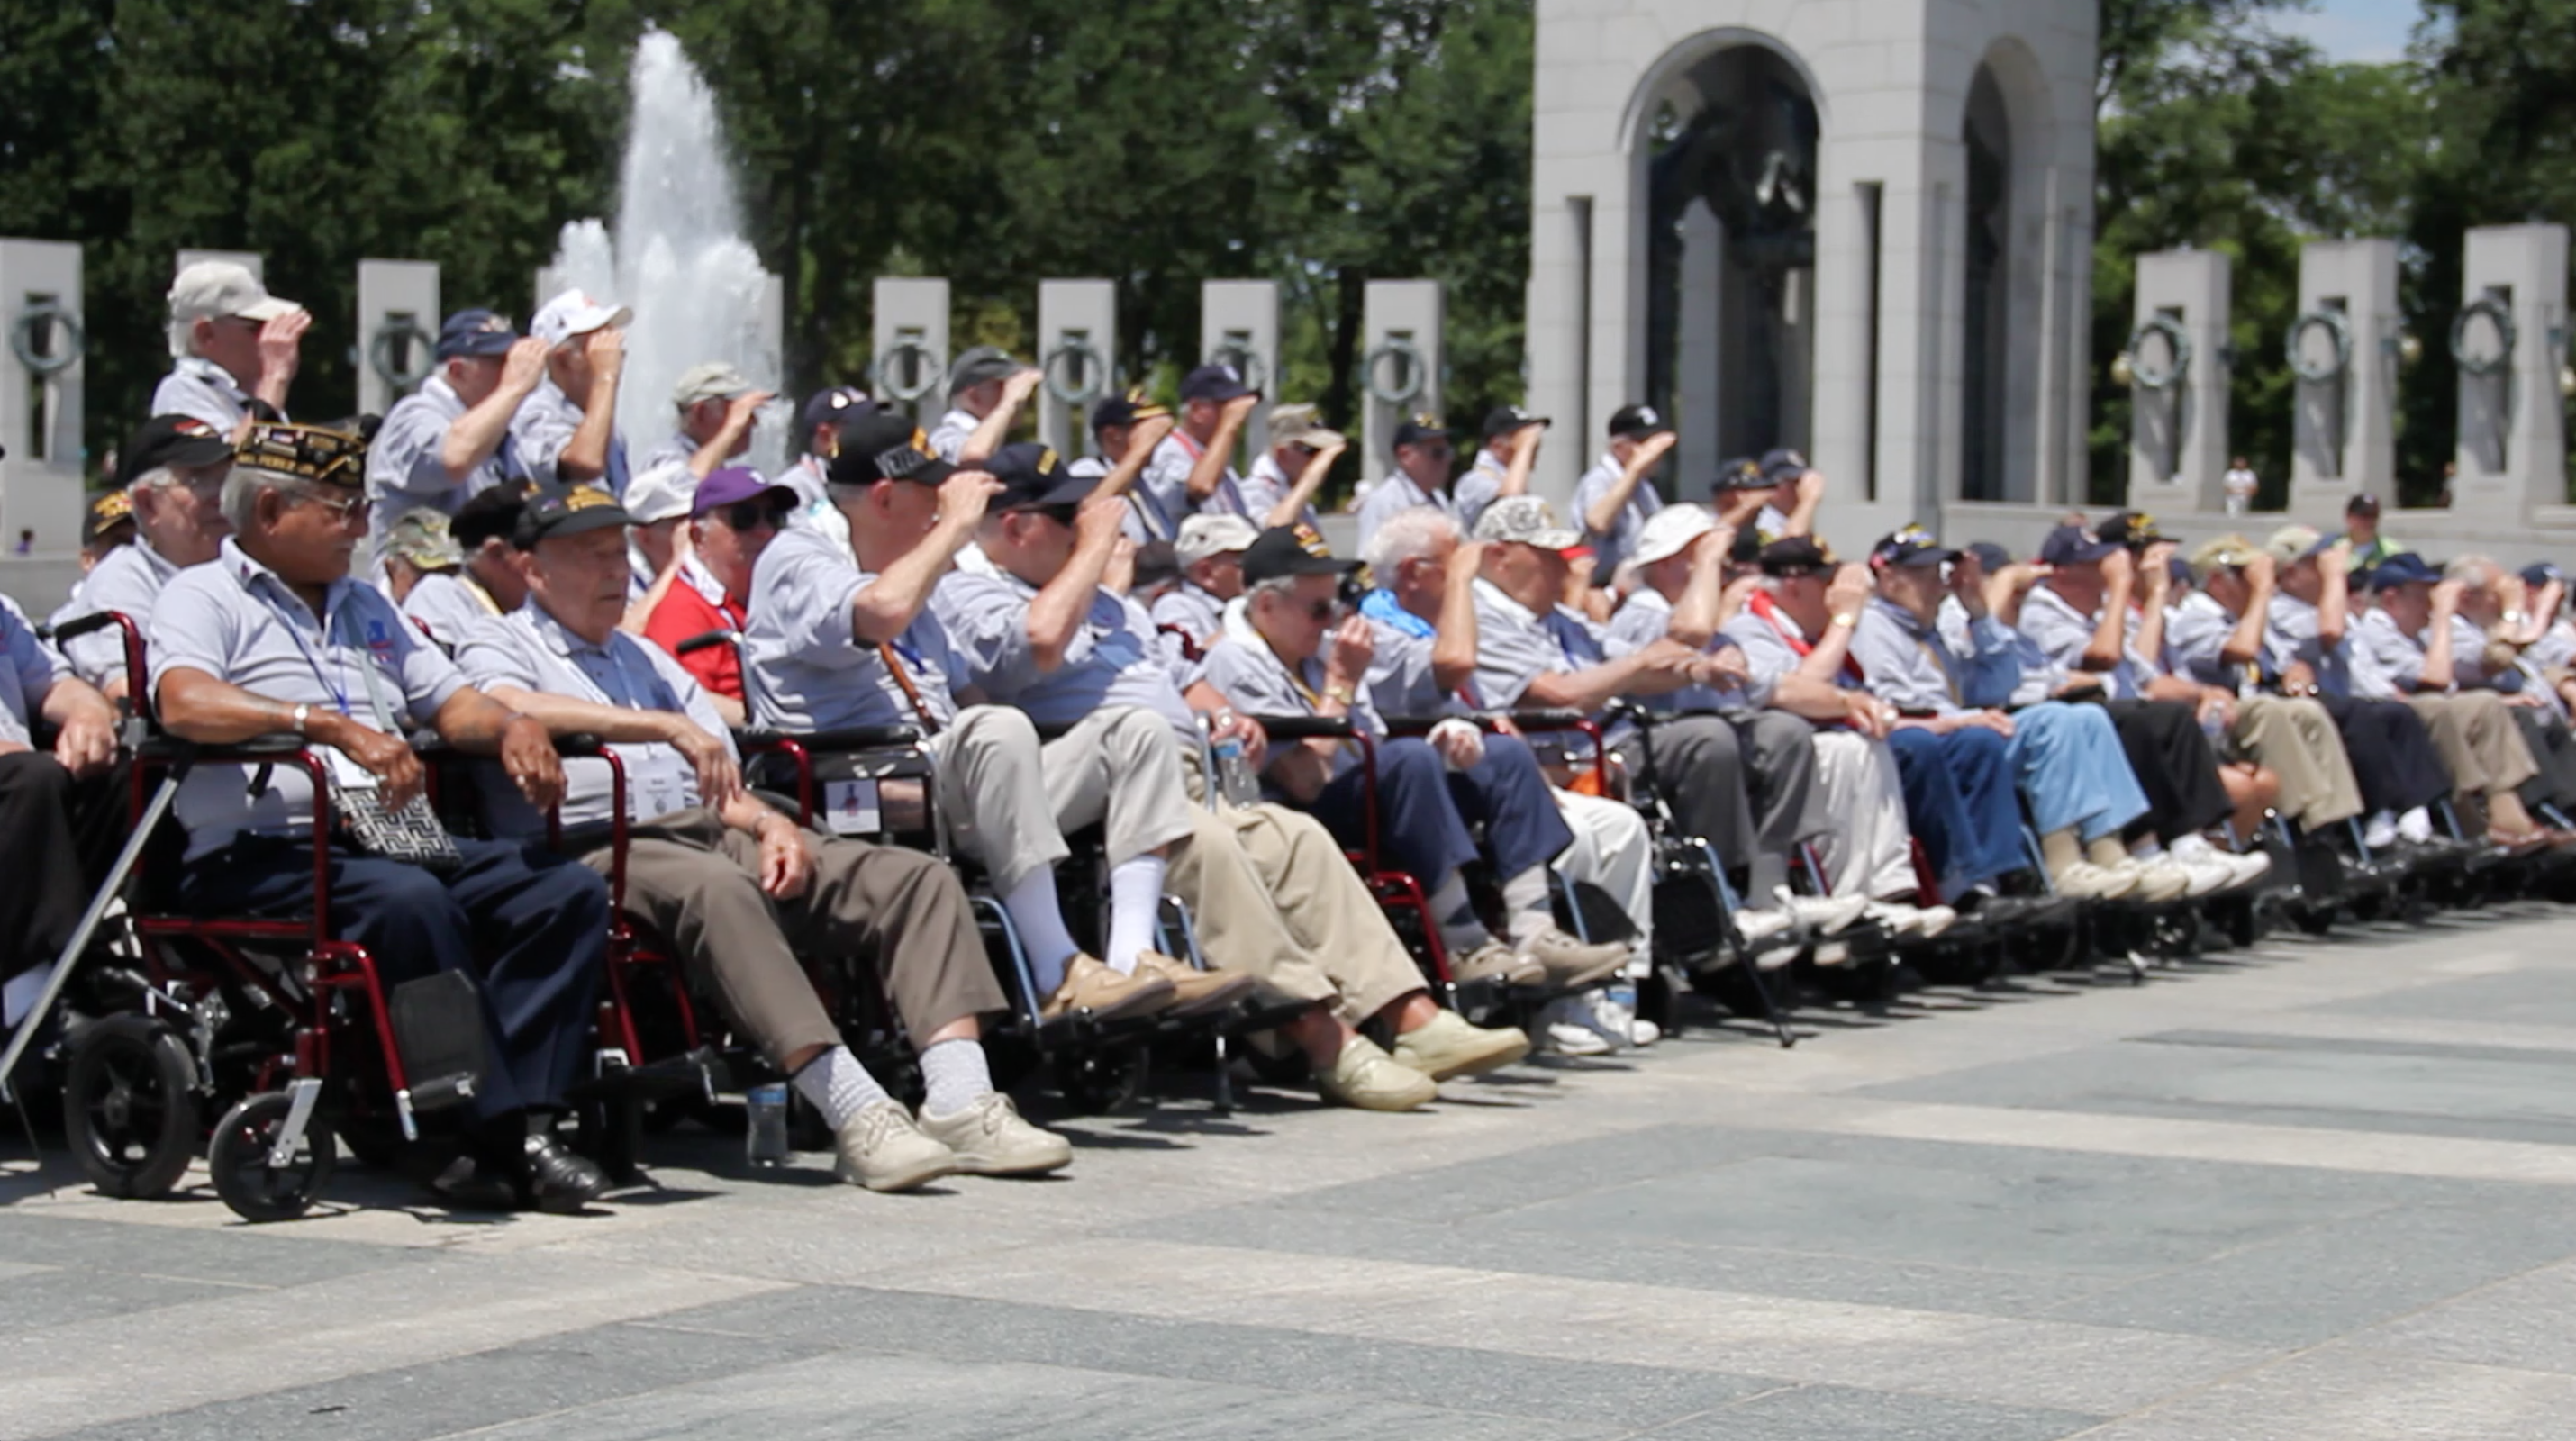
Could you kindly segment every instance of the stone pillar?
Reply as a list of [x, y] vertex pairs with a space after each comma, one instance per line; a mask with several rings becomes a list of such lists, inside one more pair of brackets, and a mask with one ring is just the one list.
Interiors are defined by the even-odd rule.
[[1391, 470], [1394, 431], [1414, 413], [1441, 413], [1445, 306], [1441, 283], [1430, 280], [1369, 280], [1365, 288], [1359, 384], [1364, 400], [1362, 473], [1373, 479]]
[[927, 426], [946, 409], [945, 374], [950, 360], [949, 285], [945, 279], [880, 278], [875, 281], [869, 390], [881, 405], [908, 410]]
[[85, 501], [83, 491], [83, 258], [78, 244], [0, 238], [0, 327], [5, 327], [9, 346], [0, 356], [0, 448], [0, 538], [13, 551], [23, 528], [35, 531], [34, 552], [65, 557], [79, 548]]
[[1673, 410], [1677, 434], [1675, 472], [1681, 498], [1702, 499], [1722, 460], [1718, 426], [1725, 398], [1722, 377], [1724, 225], [1702, 202], [1694, 199], [1681, 221], [1682, 259], [1680, 326]]
[[2313, 371], [2336, 369], [2338, 322], [2348, 343], [2339, 374], [2317, 380], [2295, 380], [2294, 445], [2290, 481], [2290, 512], [2318, 524], [2330, 517], [2338, 526], [2346, 501], [2358, 491], [2377, 495], [2386, 506], [2395, 506], [2394, 431], [2401, 323], [2397, 293], [2397, 244], [2392, 240], [2370, 239], [2341, 242], [2311, 242], [2303, 247], [2300, 264], [2299, 319], [2285, 341], [2301, 365]]
[[[2136, 329], [2129, 350], [2138, 381], [2133, 384], [2133, 434], [2128, 505], [2160, 514], [2223, 511], [2223, 476], [2228, 464], [2230, 268], [2226, 254], [2217, 251], [2181, 250], [2139, 256], [2135, 287]], [[2172, 379], [2159, 389], [2144, 380], [2169, 374]], [[2177, 328], [2183, 343], [2178, 350], [2170, 338]]]
[[397, 400], [410, 393], [435, 370], [433, 347], [442, 321], [440, 268], [433, 262], [366, 259], [359, 263], [357, 284], [358, 408], [362, 414], [384, 415]]
[[2562, 505], [2566, 498], [2563, 403], [2557, 378], [2565, 355], [2567, 230], [2552, 223], [2471, 229], [2465, 239], [2461, 322], [2448, 340], [2460, 362], [2453, 510], [2465, 517], [2503, 522], [2523, 520], [2534, 505]]
[[1246, 385], [1262, 392], [1264, 398], [1243, 427], [1243, 455], [1256, 457], [1268, 449], [1267, 412], [1271, 405], [1287, 399], [1279, 393], [1279, 309], [1277, 284], [1267, 280], [1230, 280], [1202, 282], [1201, 362], [1234, 364]]
[[1116, 391], [1117, 319], [1115, 285], [1111, 280], [1049, 280], [1039, 282], [1036, 362], [1045, 375], [1037, 397], [1038, 435], [1042, 442], [1069, 456], [1090, 455], [1096, 448], [1087, 418], [1094, 402]]

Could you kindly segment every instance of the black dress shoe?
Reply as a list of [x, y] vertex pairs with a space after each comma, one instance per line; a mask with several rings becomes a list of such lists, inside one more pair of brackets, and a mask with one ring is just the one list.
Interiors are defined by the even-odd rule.
[[523, 1192], [530, 1205], [550, 1213], [577, 1212], [609, 1188], [609, 1178], [591, 1162], [569, 1150], [551, 1134], [534, 1134], [525, 1138]]

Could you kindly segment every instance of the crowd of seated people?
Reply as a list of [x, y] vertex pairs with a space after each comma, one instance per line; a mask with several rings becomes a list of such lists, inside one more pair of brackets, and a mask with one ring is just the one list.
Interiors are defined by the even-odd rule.
[[[961, 356], [935, 427], [836, 387], [802, 407], [803, 456], [774, 478], [739, 464], [765, 395], [721, 364], [682, 377], [670, 436], [632, 463], [614, 421], [625, 312], [567, 292], [523, 336], [484, 309], [448, 318], [431, 379], [374, 429], [289, 423], [281, 303], [229, 273], [174, 290], [175, 327], [264, 326], [250, 354], [190, 353], [165, 392], [225, 399], [151, 417], [131, 436], [58, 647], [15, 605], [0, 607], [0, 849], [23, 883], [0, 894], [8, 1023], [16, 1025], [95, 888], [124, 820], [118, 708], [200, 747], [290, 737], [395, 808], [425, 788], [421, 737], [473, 761], [480, 824], [441, 866], [378, 852], [355, 830], [313, 837], [311, 782], [294, 766], [204, 764], [177, 789], [170, 904], [202, 915], [271, 916], [310, 906], [318, 845], [332, 938], [366, 948], [388, 979], [471, 974], [492, 1068], [474, 1099], [466, 1149], [532, 1205], [582, 1205], [611, 1181], [567, 1140], [619, 908], [829, 1131], [840, 1174], [872, 1190], [1065, 1168], [1073, 1148], [1019, 1113], [984, 1049], [996, 1024], [1189, 1025], [1258, 1016], [1257, 1046], [1300, 1063], [1325, 1102], [1403, 1112], [1538, 1050], [1585, 1056], [1655, 1042], [1634, 998], [1668, 960], [1762, 970], [2061, 922], [2071, 907], [2192, 907], [2291, 885], [2275, 858], [2304, 852], [2353, 877], [2540, 856], [2576, 840], [2576, 633], [2556, 569], [2373, 551], [2299, 526], [2182, 546], [2136, 512], [2056, 527], [2028, 557], [1907, 526], [1837, 555], [1823, 477], [1790, 450], [1727, 463], [1700, 504], [1658, 495], [1674, 425], [1650, 405], [1621, 408], [1567, 512], [1527, 488], [1547, 420], [1498, 409], [1463, 466], [1437, 416], [1412, 416], [1362, 510], [1358, 554], [1336, 557], [1313, 521], [1317, 487], [1344, 443], [1305, 407], [1280, 407], [1251, 478], [1232, 466], [1256, 393], [1222, 365], [1190, 373], [1177, 412], [1130, 394], [1098, 407], [1094, 460], [1011, 439], [1037, 372], [988, 348]], [[860, 736], [917, 757], [937, 846], [849, 831], [749, 778], [748, 752], [783, 737]], [[1675, 842], [1708, 855], [1722, 923], [1712, 935], [1658, 934]], [[908, 1074], [887, 1074], [839, 1001], [855, 986], [880, 994]], [[138, 628], [143, 669], [118, 633], [69, 624], [111, 610]]]

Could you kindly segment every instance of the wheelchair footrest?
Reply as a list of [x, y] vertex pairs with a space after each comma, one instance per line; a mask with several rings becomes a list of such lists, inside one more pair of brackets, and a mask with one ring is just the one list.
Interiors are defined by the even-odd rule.
[[408, 1099], [411, 1110], [416, 1113], [428, 1113], [469, 1105], [474, 1099], [479, 1078], [475, 1073], [460, 1072], [440, 1075], [415, 1082], [408, 1091]]
[[712, 1079], [720, 1061], [712, 1048], [702, 1047], [684, 1054], [663, 1058], [646, 1065], [614, 1068], [574, 1084], [568, 1098], [577, 1101], [608, 1099], [655, 1101], [705, 1096], [713, 1087]]
[[479, 991], [472, 977], [461, 971], [448, 971], [395, 985], [387, 1002], [395, 1044], [406, 1075], [417, 1079], [411, 1089], [414, 1110], [431, 1109], [472, 1097], [479, 1079], [491, 1070], [486, 1043], [486, 1029]]

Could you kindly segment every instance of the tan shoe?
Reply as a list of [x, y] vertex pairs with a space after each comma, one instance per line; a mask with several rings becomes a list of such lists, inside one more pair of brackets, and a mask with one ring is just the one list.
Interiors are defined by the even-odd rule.
[[922, 1133], [952, 1152], [955, 1172], [974, 1175], [1008, 1176], [1045, 1174], [1067, 1166], [1074, 1156], [1067, 1140], [1022, 1119], [1008, 1096], [991, 1091], [969, 1107], [953, 1116], [940, 1117], [923, 1110], [917, 1122]]
[[1396, 1062], [1437, 1082], [1489, 1072], [1522, 1059], [1530, 1049], [1528, 1037], [1515, 1028], [1477, 1028], [1452, 1011], [1439, 1010], [1427, 1024], [1399, 1035], [1391, 1054]]
[[1451, 955], [1450, 970], [1453, 981], [1460, 983], [1486, 981], [1515, 986], [1539, 985], [1546, 982], [1549, 974], [1541, 963], [1515, 952], [1501, 941], [1490, 940], [1463, 956]]
[[1548, 983], [1562, 987], [1580, 987], [1600, 982], [1623, 968], [1632, 956], [1627, 945], [1585, 943], [1553, 925], [1535, 937], [1523, 952], [1542, 967]]
[[1350, 1034], [1330, 1067], [1316, 1076], [1319, 1091], [1325, 1100], [1367, 1111], [1397, 1112], [1417, 1109], [1437, 1098], [1437, 1086], [1430, 1078], [1400, 1063], [1368, 1039]]
[[1136, 976], [1158, 978], [1171, 984], [1176, 998], [1170, 1009], [1175, 1016], [1197, 1016], [1227, 1009], [1254, 991], [1255, 981], [1241, 973], [1220, 968], [1201, 971], [1176, 958], [1151, 951], [1140, 953]]
[[958, 1170], [958, 1159], [947, 1146], [923, 1133], [903, 1106], [891, 1100], [880, 1100], [863, 1108], [840, 1128], [835, 1137], [836, 1171], [842, 1179], [879, 1193], [907, 1191]]
[[1171, 982], [1150, 975], [1124, 975], [1088, 955], [1078, 953], [1067, 962], [1064, 979], [1041, 1008], [1041, 1020], [1053, 1020], [1077, 1013], [1087, 1013], [1097, 1021], [1152, 1014], [1171, 1005], [1175, 992]]

